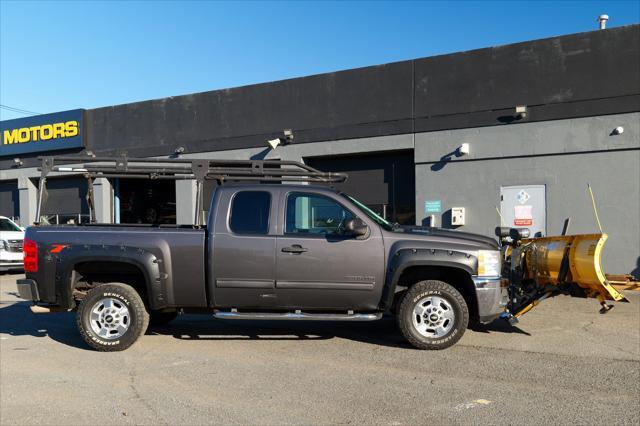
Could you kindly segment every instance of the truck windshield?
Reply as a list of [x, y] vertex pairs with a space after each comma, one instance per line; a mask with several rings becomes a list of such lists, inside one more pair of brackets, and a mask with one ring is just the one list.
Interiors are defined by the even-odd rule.
[[388, 230], [393, 230], [397, 225], [386, 220], [362, 203], [353, 197], [349, 195], [342, 193], [341, 195], [343, 196], [358, 206], [369, 218], [373, 220], [384, 228]]
[[11, 221], [9, 219], [1, 218], [0, 221], [0, 231], [21, 231], [21, 229]]

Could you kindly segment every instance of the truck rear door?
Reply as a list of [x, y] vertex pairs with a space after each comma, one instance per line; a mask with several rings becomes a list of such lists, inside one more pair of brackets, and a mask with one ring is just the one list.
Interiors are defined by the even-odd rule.
[[267, 308], [275, 305], [275, 247], [276, 243], [275, 226], [276, 198], [269, 189], [245, 189], [229, 187], [219, 189], [217, 202], [218, 208], [215, 217], [213, 240], [208, 246], [213, 249], [212, 255], [213, 269], [211, 275], [214, 287], [212, 292], [213, 305], [219, 307], [244, 308]]

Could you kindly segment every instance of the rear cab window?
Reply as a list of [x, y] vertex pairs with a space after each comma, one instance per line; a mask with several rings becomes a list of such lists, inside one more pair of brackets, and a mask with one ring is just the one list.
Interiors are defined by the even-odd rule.
[[271, 194], [266, 191], [239, 191], [233, 197], [230, 210], [229, 225], [230, 230], [235, 234], [244, 235], [267, 235], [269, 232], [269, 222], [271, 202]]

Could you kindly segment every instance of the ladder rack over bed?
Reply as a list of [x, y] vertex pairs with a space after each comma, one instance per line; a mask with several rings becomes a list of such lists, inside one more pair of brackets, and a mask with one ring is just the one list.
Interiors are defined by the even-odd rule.
[[38, 202], [36, 212], [36, 223], [39, 223], [42, 205], [46, 198], [46, 179], [51, 173], [74, 174], [83, 174], [88, 180], [87, 200], [91, 214], [91, 222], [95, 222], [95, 213], [93, 191], [93, 182], [95, 178], [125, 178], [148, 179], [196, 180], [196, 215], [195, 224], [199, 226], [203, 184], [205, 180], [214, 180], [221, 184], [229, 181], [288, 182], [331, 183], [344, 182], [348, 176], [343, 173], [323, 172], [297, 161], [269, 160], [228, 160], [206, 159], [188, 159], [130, 158], [126, 156], [109, 157], [48, 156], [38, 158], [41, 160]]

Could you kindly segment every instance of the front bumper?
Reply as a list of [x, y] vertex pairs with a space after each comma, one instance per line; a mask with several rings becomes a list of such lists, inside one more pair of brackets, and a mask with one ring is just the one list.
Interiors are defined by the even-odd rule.
[[0, 260], [0, 271], [22, 270], [24, 269], [23, 262], [22, 260], [10, 261]]
[[40, 298], [36, 282], [30, 279], [18, 279], [17, 282], [18, 292], [21, 299], [30, 300], [36, 302], [40, 301]]
[[17, 270], [23, 269], [23, 256], [22, 252], [9, 252], [2, 250], [0, 253], [0, 271]]
[[499, 317], [504, 312], [508, 302], [508, 293], [507, 289], [508, 281], [500, 277], [478, 277], [474, 276], [473, 279], [475, 285], [478, 302], [478, 307], [479, 319], [481, 323], [488, 323]]

